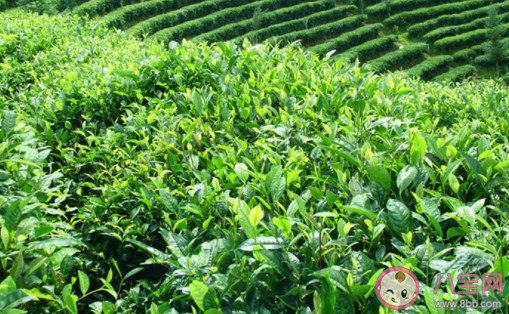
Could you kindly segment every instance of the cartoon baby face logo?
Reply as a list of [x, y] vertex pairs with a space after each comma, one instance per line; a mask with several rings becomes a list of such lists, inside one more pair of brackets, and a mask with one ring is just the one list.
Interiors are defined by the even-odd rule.
[[376, 293], [378, 298], [382, 304], [391, 309], [399, 310], [407, 308], [416, 300], [419, 289], [418, 286], [418, 281], [415, 275], [408, 269], [401, 267], [393, 267], [384, 271], [378, 278], [376, 284]]

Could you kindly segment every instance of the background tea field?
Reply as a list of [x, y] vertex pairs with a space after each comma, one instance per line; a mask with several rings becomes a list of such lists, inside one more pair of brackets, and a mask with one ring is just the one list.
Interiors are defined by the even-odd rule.
[[[307, 48], [319, 54], [354, 61], [358, 58], [363, 63], [370, 64], [373, 71], [380, 72], [402, 70], [427, 80], [457, 81], [473, 75], [480, 77], [503, 77], [507, 72], [507, 61], [509, 57], [509, 23], [509, 2], [505, 0], [361, 0], [357, 1], [323, 0], [164, 0], [93, 0], [87, 1], [77, 0], [69, 2], [57, 0], [21, 1], [16, 4], [26, 3], [40, 11], [58, 12], [65, 10], [71, 14], [91, 17], [99, 24], [124, 30], [127, 34], [142, 38], [147, 36], [164, 42], [188, 40], [214, 42], [230, 40], [239, 43], [246, 39], [253, 43], [269, 40], [283, 45], [298, 40]], [[491, 41], [497, 42], [492, 49]]]

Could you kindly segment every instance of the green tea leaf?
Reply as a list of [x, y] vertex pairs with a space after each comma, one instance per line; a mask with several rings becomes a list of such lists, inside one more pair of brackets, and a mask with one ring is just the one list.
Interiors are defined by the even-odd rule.
[[264, 212], [261, 208], [260, 206], [256, 206], [250, 211], [249, 216], [249, 221], [252, 227], [257, 227], [260, 222], [263, 218], [264, 216]]
[[6, 295], [12, 292], [17, 289], [16, 283], [11, 276], [7, 276], [0, 284], [0, 293], [3, 293], [1, 294]]
[[321, 280], [320, 297], [321, 297], [320, 308], [321, 313], [334, 313], [335, 309], [336, 301], [336, 290], [330, 281], [328, 275]]
[[345, 205], [341, 208], [350, 212], [351, 212], [366, 216], [367, 217], [372, 219], [376, 219], [377, 217], [375, 214], [365, 209], [354, 206]]
[[273, 183], [271, 186], [271, 190], [270, 190], [272, 198], [276, 201], [278, 201], [283, 195], [286, 185], [286, 179], [283, 177], [275, 177]]
[[204, 303], [205, 296], [207, 293], [209, 289], [206, 284], [202, 282], [194, 280], [189, 286], [190, 292], [192, 298], [201, 310], [203, 311], [205, 310]]
[[417, 132], [415, 132], [412, 136], [411, 142], [410, 157], [410, 161], [412, 165], [417, 165], [424, 157], [426, 153], [427, 149], [427, 144], [425, 139]]
[[443, 232], [439, 222], [440, 222], [440, 215], [441, 217], [440, 211], [437, 204], [434, 200], [426, 198], [419, 198], [418, 201], [421, 208], [428, 217], [429, 219], [432, 223], [439, 237], [443, 237]]
[[64, 276], [72, 274], [71, 273], [74, 265], [74, 261], [73, 257], [68, 255], [69, 256], [64, 257], [64, 258], [61, 263], [60, 267], [60, 271]]
[[114, 304], [108, 301], [103, 301], [102, 304], [102, 309], [104, 313], [105, 314], [114, 314], [116, 310], [116, 308]]
[[389, 199], [387, 203], [387, 212], [385, 216], [385, 223], [395, 234], [400, 235], [401, 233], [406, 232], [411, 228], [412, 220], [412, 215], [410, 211], [404, 204], [399, 201], [393, 199]]
[[445, 312], [446, 311], [442, 308], [437, 308], [435, 305], [435, 301], [441, 301], [440, 297], [435, 294], [433, 289], [429, 287], [425, 287], [424, 292], [424, 299], [430, 313], [431, 314], [444, 314]]
[[5, 216], [5, 226], [8, 230], [12, 231], [16, 230], [16, 227], [21, 217], [21, 210], [19, 206], [19, 202], [14, 202], [9, 207]]
[[77, 297], [73, 295], [67, 295], [63, 297], [63, 300], [65, 304], [68, 309], [72, 314], [76, 314], [78, 313], [77, 302]]
[[171, 194], [171, 193], [166, 190], [161, 189], [159, 192], [162, 201], [165, 207], [169, 210], [174, 213], [177, 213], [179, 210], [179, 204], [177, 200]]
[[83, 295], [86, 294], [90, 286], [90, 281], [88, 276], [84, 272], [80, 271], [78, 271], [79, 283], [80, 289]]
[[372, 166], [367, 168], [367, 170], [371, 178], [381, 186], [387, 191], [390, 190], [391, 186], [391, 177], [389, 173], [384, 167], [380, 166]]
[[17, 115], [14, 111], [8, 110], [3, 110], [2, 115], [1, 125], [1, 129], [3, 134], [6, 135], [11, 131], [13, 130], [16, 125], [16, 121]]
[[238, 163], [237, 165], [236, 163], [234, 170], [235, 172], [242, 182], [246, 183], [249, 178], [249, 171], [247, 166], [243, 163]]
[[248, 205], [245, 202], [241, 201], [240, 203], [238, 215], [239, 215], [239, 222], [244, 232], [248, 238], [255, 238], [256, 236], [256, 228], [251, 224], [251, 220], [250, 218], [251, 212]]
[[291, 225], [289, 220], [285, 217], [274, 217], [272, 220], [273, 223], [279, 228], [280, 228], [283, 233], [287, 234], [291, 233]]
[[407, 165], [402, 169], [398, 175], [397, 180], [397, 188], [398, 186], [400, 192], [402, 192], [406, 190], [409, 185], [413, 182], [416, 177], [418, 173], [418, 171], [416, 167], [412, 165]]

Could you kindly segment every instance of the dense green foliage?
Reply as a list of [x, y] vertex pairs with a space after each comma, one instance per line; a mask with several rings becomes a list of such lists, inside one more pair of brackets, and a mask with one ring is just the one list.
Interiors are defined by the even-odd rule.
[[410, 36], [417, 37], [440, 27], [451, 26], [459, 25], [468, 23], [473, 22], [473, 20], [487, 16], [490, 9], [494, 6], [498, 8], [499, 12], [505, 12], [509, 11], [509, 2], [500, 3], [486, 6], [481, 8], [465, 11], [460, 13], [452, 14], [445, 14], [438, 17], [427, 20], [424, 22], [418, 23], [413, 25], [408, 28], [408, 32]]
[[390, 266], [403, 266], [416, 273], [422, 289], [411, 311], [422, 313], [444, 313], [434, 308], [433, 299], [452, 299], [443, 285], [436, 296], [432, 294], [438, 274], [501, 272], [504, 276], [504, 294], [477, 295], [478, 300], [509, 302], [508, 218], [509, 202], [509, 89], [492, 81], [468, 82], [452, 86], [413, 80], [402, 74], [378, 76], [341, 60], [332, 63], [294, 45], [282, 48], [244, 43], [241, 49], [232, 43], [209, 46], [190, 42], [165, 44], [126, 37], [71, 16], [43, 17], [16, 11], [1, 14], [0, 121], [0, 221], [1, 313], [140, 313], [163, 314], [188, 313], [381, 313], [385, 311], [372, 290], [380, 271]]
[[[292, 5], [299, 4], [307, 0], [264, 0], [236, 7], [225, 9], [197, 20], [188, 21], [173, 27], [169, 27], [161, 30], [154, 34], [154, 39], [159, 41], [168, 42], [173, 40], [180, 41], [186, 38], [188, 39], [213, 30], [229, 24], [230, 23], [253, 18], [256, 10], [267, 11], [272, 11]], [[273, 19], [272, 22], [277, 21], [277, 19]], [[300, 7], [298, 11], [303, 10]]]
[[[209, 15], [219, 12], [222, 10], [255, 2], [255, 0], [208, 0], [206, 1], [201, 1], [193, 5], [186, 6], [180, 10], [172, 11], [155, 16], [143, 21], [128, 29], [127, 33], [131, 35], [141, 37], [145, 35], [151, 35], [163, 29], [171, 27]], [[293, 1], [300, 1], [298, 0], [290, 0]]]
[[[140, 2], [140, 0], [91, 0], [83, 3], [82, 5], [75, 9], [73, 13], [80, 16], [86, 15], [90, 17], [94, 16], [108, 13], [122, 6]], [[145, 3], [149, 3], [153, 1], [149, 1]]]
[[247, 33], [268, 27], [272, 25], [278, 25], [278, 27], [283, 28], [285, 32], [289, 32], [289, 27], [283, 22], [290, 21], [291, 25], [298, 25], [300, 20], [304, 20], [307, 27], [312, 27], [324, 23], [332, 21], [332, 17], [335, 19], [345, 17], [348, 12], [352, 12], [357, 8], [354, 6], [348, 6], [335, 8], [335, 1], [327, 0], [318, 0], [320, 1], [307, 2], [293, 6], [263, 13], [257, 21], [251, 18], [235, 23], [231, 23], [227, 25], [202, 34], [193, 38], [194, 41], [202, 41], [215, 42], [229, 40], [240, 36], [247, 37]]
[[[436, 41], [434, 44], [434, 47], [442, 51], [452, 50], [466, 47], [481, 43], [488, 39], [487, 33], [485, 29], [479, 29], [472, 31], [463, 33], [459, 35], [452, 36], [446, 37]], [[502, 25], [500, 32], [502, 36], [509, 34], [509, 23]]]
[[[312, 29], [294, 32], [272, 38], [272, 43], [280, 42], [284, 44], [290, 43], [296, 41], [301, 41], [304, 45], [308, 45], [311, 43], [319, 43], [324, 40], [331, 39], [321, 45], [327, 45], [335, 41], [338, 41], [340, 37], [348, 33], [347, 32], [353, 30], [357, 27], [361, 26], [363, 22], [368, 18], [364, 15], [356, 15], [334, 22], [318, 26]], [[352, 32], [362, 32], [363, 27], [361, 27]], [[372, 29], [374, 25], [368, 25], [364, 26]], [[339, 37], [334, 37], [334, 35], [339, 35], [344, 34]], [[313, 48], [319, 47], [317, 45]]]
[[384, 21], [385, 24], [391, 26], [395, 25], [400, 26], [408, 25], [408, 24], [420, 22], [446, 14], [457, 13], [476, 8], [484, 7], [488, 4], [495, 2], [501, 2], [504, 0], [470, 0], [456, 3], [450, 3], [408, 11], [403, 12], [393, 15]]
[[[358, 8], [352, 5], [340, 7], [322, 12], [316, 13], [303, 18], [281, 23], [275, 24], [258, 30], [254, 30], [243, 35], [235, 37], [232, 41], [239, 43], [246, 39], [252, 42], [261, 42], [272, 37], [275, 37], [293, 33], [294, 39], [298, 37], [300, 33], [295, 32], [302, 31], [305, 35], [307, 29], [312, 29], [323, 24], [329, 24], [339, 19], [340, 20], [344, 19], [349, 14], [353, 12]], [[353, 20], [361, 22], [365, 20], [365, 17], [356, 17], [347, 21]], [[344, 21], [338, 21], [335, 25], [344, 25]]]
[[440, 82], [458, 82], [473, 75], [476, 71], [475, 67], [471, 65], [463, 65], [465, 66], [460, 66], [453, 69], [447, 72], [442, 74], [435, 77], [434, 80]]
[[[271, 0], [76, 0], [69, 1], [57, 0], [18, 0], [18, 4], [29, 3], [23, 7], [40, 12], [64, 12], [68, 14], [91, 17], [99, 26], [117, 28], [127, 35], [166, 43], [190, 40], [199, 43], [203, 41], [210, 43], [231, 41], [240, 46], [245, 39], [252, 43], [287, 44], [299, 41], [305, 48], [324, 56], [333, 56], [329, 59], [331, 63], [341, 58], [354, 62], [357, 58], [364, 64], [389, 54], [388, 58], [398, 54], [398, 67], [390, 66], [379, 68], [385, 70], [408, 69], [420, 63], [423, 59], [445, 54], [456, 56], [454, 61], [448, 67], [460, 67], [468, 64], [476, 66], [475, 77], [500, 78], [509, 71], [509, 66], [504, 62], [506, 57], [505, 46], [497, 44], [507, 35], [507, 24], [497, 29], [499, 40], [492, 40], [487, 27], [490, 11], [495, 11], [501, 24], [509, 21], [509, 1], [505, 0]], [[419, 45], [424, 42], [430, 45], [426, 54], [410, 53], [406, 54], [396, 53], [397, 47]], [[426, 79], [430, 80], [441, 71], [433, 71]], [[54, 9], [47, 9], [49, 3], [56, 4]], [[17, 4], [12, 1], [2, 7]]]
[[359, 44], [366, 40], [374, 38], [382, 28], [382, 24], [370, 24], [359, 28], [353, 31], [344, 33], [338, 37], [329, 40], [321, 44], [315, 46], [310, 49], [318, 54], [322, 56], [326, 54], [331, 51], [335, 51], [338, 52]]
[[[440, 39], [450, 36], [459, 35], [465, 32], [482, 29], [484, 29], [487, 21], [488, 17], [484, 18], [476, 19], [471, 22], [463, 24], [457, 25], [449, 26], [438, 28], [422, 36], [424, 40], [431, 44]], [[509, 21], [509, 13], [506, 13], [500, 16], [501, 21]]]
[[129, 23], [147, 18], [162, 12], [179, 9], [183, 7], [201, 2], [203, 0], [153, 0], [151, 1], [143, 2], [124, 6], [120, 9], [116, 10], [105, 16], [100, 20], [103, 25], [110, 27], [115, 27], [119, 28], [125, 26]]
[[[473, 61], [473, 59], [484, 52], [486, 49], [487, 43], [484, 43], [476, 45], [463, 49], [459, 50], [453, 54], [453, 58], [454, 57], [456, 61]], [[506, 44], [509, 43], [509, 39], [505, 39]]]
[[429, 49], [428, 45], [424, 43], [415, 44], [403, 47], [399, 49], [386, 54], [376, 59], [370, 61], [369, 64], [371, 69], [376, 72], [382, 72], [391, 69], [395, 67], [402, 68], [403, 66], [403, 62], [408, 58], [412, 59], [416, 57], [420, 56]]
[[393, 45], [397, 40], [397, 36], [386, 36], [377, 38], [359, 45], [347, 50], [347, 51], [336, 56], [337, 58], [342, 59], [349, 61], [354, 61], [358, 59], [363, 62], [369, 60], [378, 53], [393, 46]]
[[405, 71], [411, 76], [415, 76], [419, 77], [423, 79], [428, 79], [433, 77], [435, 73], [439, 72], [443, 72], [446, 66], [450, 65], [454, 60], [453, 56], [446, 55], [440, 55], [438, 56], [430, 57], [421, 63]]
[[[390, 10], [392, 14], [408, 10], [410, 8], [414, 9], [422, 6], [426, 6], [424, 7], [440, 4], [452, 2], [458, 2], [464, 0], [390, 0]], [[388, 7], [388, 2], [384, 1], [377, 4], [370, 6], [366, 8], [365, 13], [371, 15], [382, 15], [387, 13]]]

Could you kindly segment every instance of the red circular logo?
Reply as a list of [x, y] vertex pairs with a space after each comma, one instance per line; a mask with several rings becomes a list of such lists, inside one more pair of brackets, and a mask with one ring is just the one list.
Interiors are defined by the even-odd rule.
[[391, 267], [383, 272], [378, 278], [375, 286], [377, 297], [383, 305], [391, 309], [399, 310], [407, 308], [416, 300], [419, 290], [418, 281], [415, 275], [409, 270], [403, 267]]

